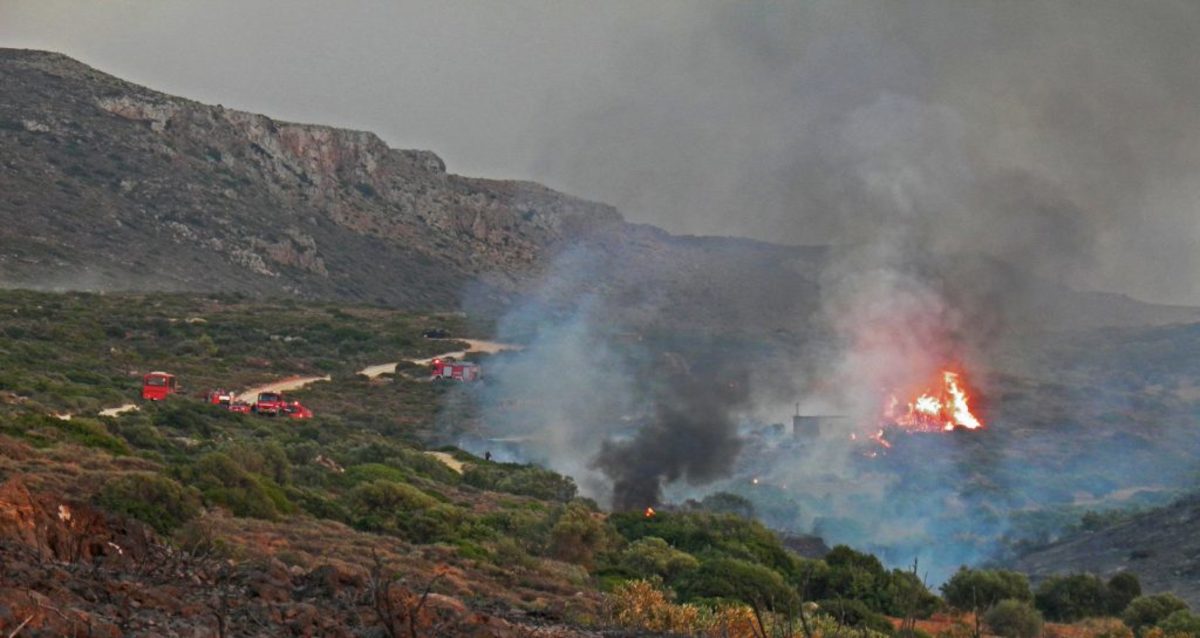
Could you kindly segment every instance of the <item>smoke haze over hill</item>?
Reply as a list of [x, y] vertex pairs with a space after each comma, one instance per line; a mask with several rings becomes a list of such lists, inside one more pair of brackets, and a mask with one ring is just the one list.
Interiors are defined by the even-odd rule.
[[161, 89], [296, 119], [378, 130], [391, 144], [438, 149], [456, 171], [530, 178], [617, 206], [631, 219], [686, 233], [742, 235], [792, 243], [870, 243], [900, 227], [939, 251], [983, 250], [1082, 286], [1113, 290], [1160, 302], [1200, 303], [1200, 229], [1196, 221], [1200, 81], [1193, 64], [1200, 56], [1200, 7], [1186, 2], [1049, 2], [967, 5], [952, 2], [660, 3], [557, 4], [526, 3], [230, 3], [228, 12], [205, 6], [136, 2], [96, 5], [15, 1], [0, 4], [0, 44], [57, 49]]

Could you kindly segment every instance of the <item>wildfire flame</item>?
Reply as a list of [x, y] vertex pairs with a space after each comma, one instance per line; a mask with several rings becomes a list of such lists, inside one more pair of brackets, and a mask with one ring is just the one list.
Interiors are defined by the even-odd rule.
[[647, 507], [644, 512], [644, 516], [647, 518], [651, 518], [651, 517], [655, 516], [656, 512], [655, 511], [652, 507]]
[[[891, 395], [883, 416], [884, 425], [898, 427], [912, 431], [952, 431], [958, 428], [973, 430], [982, 428], [983, 424], [972, 412], [969, 405], [969, 397], [961, 382], [959, 373], [944, 370], [941, 374], [940, 383], [926, 389], [902, 406], [900, 400]], [[883, 430], [873, 438], [883, 443]]]

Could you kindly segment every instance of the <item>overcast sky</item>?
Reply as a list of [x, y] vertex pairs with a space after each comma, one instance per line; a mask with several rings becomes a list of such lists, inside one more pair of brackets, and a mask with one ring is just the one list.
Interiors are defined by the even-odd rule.
[[618, 206], [627, 218], [683, 233], [740, 235], [791, 243], [868, 242], [895, 229], [921, 233], [935, 250], [982, 250], [1034, 265], [1083, 286], [1120, 291], [1148, 300], [1200, 304], [1200, 4], [1191, 0], [1142, 2], [1092, 0], [807, 2], [523, 1], [91, 0], [0, 0], [0, 46], [58, 50], [105, 71], [165, 92], [287, 119], [372, 130], [395, 147], [434, 149], [455, 173], [530, 180]]

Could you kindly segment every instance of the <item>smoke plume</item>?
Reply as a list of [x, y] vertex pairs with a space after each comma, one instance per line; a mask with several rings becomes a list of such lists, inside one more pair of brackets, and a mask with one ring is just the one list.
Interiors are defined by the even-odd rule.
[[746, 375], [729, 373], [719, 369], [708, 369], [703, 372], [678, 371], [652, 398], [653, 416], [628, 441], [604, 441], [595, 463], [613, 483], [612, 507], [617, 510], [631, 510], [658, 505], [662, 499], [663, 485], [682, 480], [692, 485], [703, 485], [730, 474], [741, 447], [736, 410], [745, 406], [749, 398]]

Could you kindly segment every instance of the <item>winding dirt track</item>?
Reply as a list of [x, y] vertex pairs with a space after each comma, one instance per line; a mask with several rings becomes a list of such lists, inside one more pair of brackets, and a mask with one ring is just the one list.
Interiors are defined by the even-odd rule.
[[[508, 350], [521, 350], [522, 346], [484, 340], [468, 339], [453, 339], [457, 341], [466, 342], [469, 347], [465, 350], [453, 351], [440, 354], [427, 358], [406, 360], [417, 365], [428, 366], [434, 358], [461, 358], [469, 352], [482, 352], [492, 354]], [[389, 374], [395, 372], [398, 362], [393, 362], [368, 366], [357, 373], [372, 379], [382, 374]]]
[[117, 407], [109, 408], [100, 411], [98, 416], [107, 417], [115, 417], [128, 412], [140, 410], [136, 404], [128, 403]]
[[[317, 381], [331, 381], [331, 376], [295, 376], [251, 387], [235, 395], [237, 400], [253, 403], [261, 392], [287, 392], [297, 390]], [[455, 341], [466, 342], [469, 347], [465, 350], [447, 352], [428, 358], [407, 360], [418, 365], [429, 365], [434, 358], [461, 358], [469, 352], [482, 352], [492, 354], [507, 350], [520, 350], [522, 346], [484, 340], [468, 339], [455, 339]], [[398, 362], [393, 362], [369, 366], [359, 371], [360, 374], [372, 379], [384, 374], [395, 372]], [[108, 417], [116, 417], [127, 412], [140, 410], [137, 404], [129, 403], [120, 406], [101, 410], [98, 415]], [[461, 463], [457, 468], [446, 459], [440, 459], [461, 473]], [[71, 415], [59, 415], [59, 418], [69, 419]]]
[[255, 402], [258, 394], [264, 392], [274, 392], [281, 393], [296, 390], [318, 381], [332, 381], [329, 375], [323, 376], [291, 377], [251, 387], [237, 394], [235, 399], [251, 403]]

